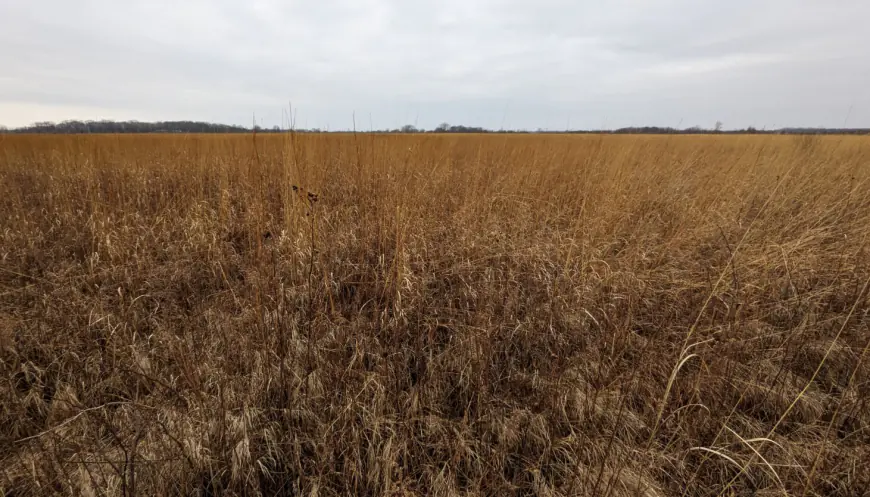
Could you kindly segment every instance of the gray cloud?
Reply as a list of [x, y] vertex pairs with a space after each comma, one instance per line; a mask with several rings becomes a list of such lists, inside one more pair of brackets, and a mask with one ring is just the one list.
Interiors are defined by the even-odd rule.
[[430, 2], [387, 0], [312, 2], [201, 0], [184, 1], [37, 0], [0, 3], [0, 123], [11, 125], [70, 118], [195, 119], [248, 124], [254, 112], [265, 125], [278, 124], [291, 101], [302, 126], [349, 128], [354, 112], [361, 127], [394, 127], [411, 121], [430, 128], [442, 121], [491, 127], [548, 128], [642, 125], [710, 125], [720, 119], [728, 126], [844, 126], [870, 126], [870, 32], [863, 26], [870, 15], [870, 4], [862, 1], [748, 0], [712, 4], [682, 0], [596, 2], [495, 0]]

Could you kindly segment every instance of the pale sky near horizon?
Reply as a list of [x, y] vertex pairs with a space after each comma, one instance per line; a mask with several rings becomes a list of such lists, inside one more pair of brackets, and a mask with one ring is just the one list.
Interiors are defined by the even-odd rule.
[[407, 0], [280, 1], [276, 0], [148, 0], [0, 0], [0, 125], [15, 127], [39, 121], [86, 120], [195, 120], [250, 125], [254, 114], [264, 127], [282, 123], [292, 103], [298, 127], [351, 128], [354, 114], [357, 128], [395, 128], [407, 123], [430, 129], [442, 122], [510, 129], [594, 129], [636, 126], [712, 127], [719, 120], [728, 128], [805, 126], [870, 127], [870, 2], [863, 0], [739, 0], [728, 2], [675, 1], [448, 0], [439, 2]]

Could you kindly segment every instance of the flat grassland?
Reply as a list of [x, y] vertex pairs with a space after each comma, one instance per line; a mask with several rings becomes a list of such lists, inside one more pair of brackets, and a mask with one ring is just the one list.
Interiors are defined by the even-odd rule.
[[870, 298], [870, 139], [852, 137], [719, 136], [285, 135], [0, 136], [0, 489], [10, 495], [614, 495], [859, 495], [870, 491]]

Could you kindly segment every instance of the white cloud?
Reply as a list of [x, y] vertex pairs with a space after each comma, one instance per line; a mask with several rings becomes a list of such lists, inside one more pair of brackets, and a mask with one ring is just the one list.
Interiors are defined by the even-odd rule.
[[720, 118], [728, 126], [817, 125], [840, 126], [851, 105], [850, 126], [870, 126], [870, 33], [863, 25], [870, 16], [870, 4], [857, 0], [824, 3], [810, 0], [743, 0], [715, 4], [685, 0], [592, 2], [496, 0], [428, 2], [417, 0], [341, 0], [328, 2], [232, 1], [37, 0], [0, 3], [0, 124], [21, 125], [37, 120], [75, 118], [202, 119], [248, 125], [254, 112], [267, 126], [281, 121], [282, 110], [292, 101], [303, 126], [350, 127], [352, 115], [372, 116], [373, 127], [397, 126], [415, 119], [428, 128], [442, 121], [498, 127], [564, 127], [569, 119], [574, 127], [711, 124]]

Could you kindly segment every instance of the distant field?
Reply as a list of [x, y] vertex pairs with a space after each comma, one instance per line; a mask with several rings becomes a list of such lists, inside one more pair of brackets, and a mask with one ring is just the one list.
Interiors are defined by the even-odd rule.
[[861, 495], [870, 492], [870, 297], [870, 138], [765, 136], [283, 135], [0, 136], [0, 492], [9, 495], [616, 495]]

